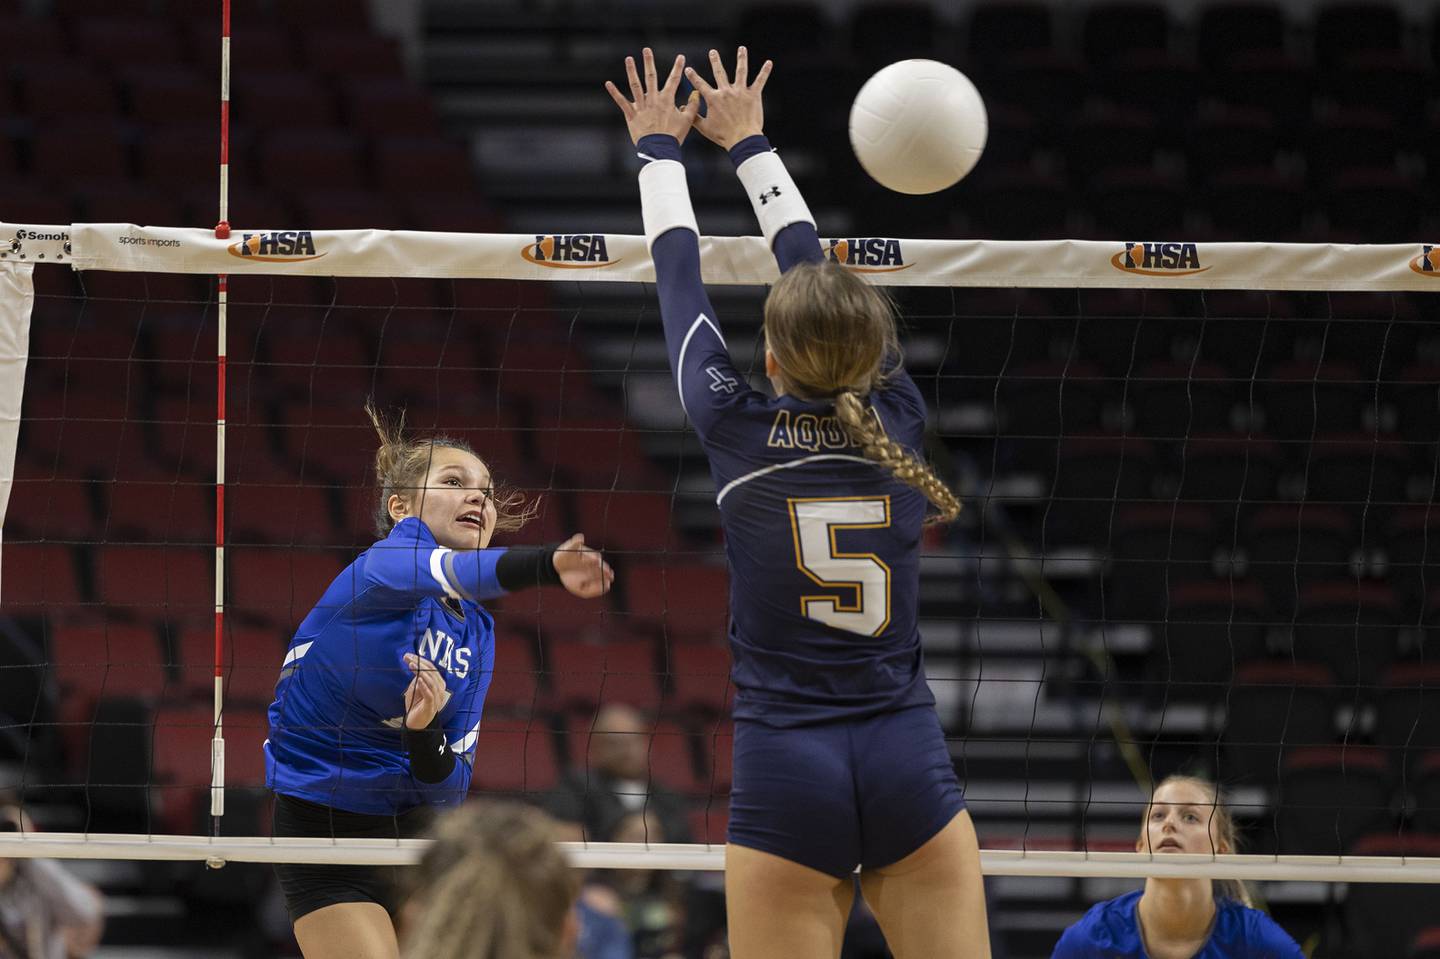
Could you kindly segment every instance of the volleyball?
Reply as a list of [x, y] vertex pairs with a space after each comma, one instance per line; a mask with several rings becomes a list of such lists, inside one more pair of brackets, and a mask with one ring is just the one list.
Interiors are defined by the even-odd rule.
[[971, 172], [983, 152], [989, 128], [985, 105], [976, 87], [963, 73], [946, 64], [922, 58], [895, 62], [879, 70], [862, 86], [853, 103], [849, 118], [849, 134], [853, 151], [864, 170], [883, 187], [906, 194], [931, 194], [950, 187]]

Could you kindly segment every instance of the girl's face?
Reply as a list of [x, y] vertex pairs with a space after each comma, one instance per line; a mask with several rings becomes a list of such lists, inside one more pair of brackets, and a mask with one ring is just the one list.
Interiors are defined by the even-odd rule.
[[1219, 842], [1218, 817], [1211, 794], [1197, 783], [1180, 781], [1166, 784], [1156, 791], [1146, 812], [1146, 820], [1136, 846], [1137, 852], [1161, 853], [1176, 852], [1213, 854], [1230, 852], [1228, 845]]
[[422, 482], [422, 488], [391, 496], [387, 509], [396, 521], [415, 515], [425, 524], [439, 545], [453, 549], [480, 549], [488, 546], [497, 522], [490, 471], [480, 459], [472, 454], [452, 447], [434, 446], [429, 469]]

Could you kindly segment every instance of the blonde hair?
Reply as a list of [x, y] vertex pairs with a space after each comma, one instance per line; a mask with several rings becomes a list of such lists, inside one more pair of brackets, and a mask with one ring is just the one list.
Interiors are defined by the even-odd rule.
[[[1214, 852], [1219, 853], [1221, 847], [1227, 848], [1230, 853], [1239, 852], [1239, 837], [1233, 817], [1224, 803], [1219, 786], [1215, 783], [1196, 776], [1176, 774], [1169, 776], [1154, 786], [1142, 818], [1142, 835], [1147, 835], [1149, 817], [1154, 798], [1164, 787], [1175, 784], [1192, 785], [1206, 793], [1211, 816], [1207, 825], [1213, 837]], [[1244, 880], [1214, 880], [1213, 887], [1216, 898], [1231, 899], [1247, 907], [1254, 908], [1254, 901]]]
[[[375, 477], [381, 493], [374, 519], [376, 532], [381, 537], [387, 537], [396, 524], [389, 511], [389, 500], [393, 494], [410, 501], [416, 490], [420, 489], [429, 470], [436, 448], [455, 449], [480, 458], [467, 443], [441, 435], [419, 438], [406, 437], [403, 410], [393, 418], [379, 412], [371, 401], [367, 401], [364, 408], [380, 440], [374, 463]], [[537, 513], [538, 504], [512, 488], [495, 483], [492, 474], [493, 498], [497, 516], [495, 532], [519, 530]]]
[[539, 809], [513, 802], [473, 801], [442, 815], [427, 835], [434, 841], [410, 875], [402, 955], [414, 959], [561, 959], [566, 919], [578, 893], [578, 878], [555, 843], [557, 823]]
[[884, 383], [884, 360], [900, 355], [893, 304], [884, 295], [837, 264], [802, 263], [788, 270], [771, 289], [764, 305], [765, 342], [784, 373], [787, 386], [800, 397], [810, 399], [833, 398], [838, 421], [865, 456], [886, 468], [895, 478], [919, 490], [938, 509], [938, 521], [949, 522], [960, 513], [961, 502], [928, 465], [914, 457], [889, 436], [862, 399]]

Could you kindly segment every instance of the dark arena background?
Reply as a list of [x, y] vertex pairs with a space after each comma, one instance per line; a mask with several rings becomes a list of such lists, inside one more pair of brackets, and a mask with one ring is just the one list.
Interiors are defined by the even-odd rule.
[[[1184, 771], [1219, 781], [1251, 855], [1440, 857], [1440, 593], [1440, 509], [1440, 11], [1419, 0], [764, 2], [665, 0], [234, 0], [230, 62], [229, 253], [275, 268], [228, 279], [224, 480], [224, 817], [211, 817], [216, 555], [217, 281], [214, 275], [86, 270], [36, 263], [28, 345], [0, 343], [0, 376], [23, 369], [23, 403], [0, 561], [0, 786], [44, 833], [267, 836], [271, 821], [261, 748], [275, 681], [293, 629], [338, 571], [372, 541], [374, 435], [361, 410], [366, 399], [472, 443], [500, 477], [540, 500], [524, 542], [557, 542], [578, 529], [614, 563], [615, 591], [593, 604], [544, 588], [497, 601], [497, 667], [479, 736], [473, 791], [542, 804], [587, 841], [724, 843], [730, 764], [726, 573], [710, 471], [676, 401], [652, 285], [594, 280], [641, 229], [634, 150], [603, 86], [644, 46], [700, 64], [710, 48], [773, 59], [765, 127], [809, 203], [832, 258], [875, 279], [915, 264], [912, 240], [1106, 241], [1115, 278], [1155, 277], [1154, 288], [1035, 282], [894, 287], [907, 362], [930, 406], [929, 457], [966, 504], [958, 522], [926, 532], [920, 623], [930, 683], [984, 850], [1133, 852], [1148, 783]], [[212, 229], [219, 218], [221, 0], [0, 0], [0, 254], [49, 240], [27, 225], [117, 224]], [[270, 865], [151, 861], [139, 857], [65, 860], [106, 899], [100, 958], [298, 956]], [[989, 109], [989, 142], [976, 170], [952, 190], [918, 198], [885, 191], [859, 169], [845, 131], [855, 91], [881, 65], [916, 56], [948, 62], [974, 80]], [[1314, 957], [1440, 957], [1440, 870], [1428, 882], [1347, 883], [1339, 873], [1255, 883], [1260, 904]], [[323, 256], [322, 229], [515, 235], [515, 262], [555, 270], [544, 280], [285, 276], [283, 264]], [[614, 890], [640, 959], [725, 957], [720, 873], [593, 869], [586, 882]], [[1208, 270], [1216, 243], [1254, 243], [1255, 263], [1301, 244], [1392, 244], [1429, 288], [1286, 288], [1282, 258], [1271, 288], [1178, 287]], [[994, 956], [1041, 959], [1085, 909], [1144, 880], [1054, 873], [986, 877]], [[604, 764], [617, 735], [642, 736], [656, 819], [618, 836], [586, 820], [588, 770]], [[703, 235], [754, 236], [754, 217], [723, 153], [694, 136], [684, 162]], [[711, 285], [736, 363], [763, 383], [759, 284]], [[872, 916], [853, 916], [844, 959], [887, 956]], [[634, 728], [596, 726], [613, 705]]]

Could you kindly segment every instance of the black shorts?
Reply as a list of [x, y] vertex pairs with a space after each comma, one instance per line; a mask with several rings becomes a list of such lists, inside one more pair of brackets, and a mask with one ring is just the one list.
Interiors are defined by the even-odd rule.
[[[330, 905], [351, 902], [373, 902], [382, 906], [393, 916], [398, 907], [399, 882], [406, 867], [300, 864], [277, 864], [275, 868], [292, 924], [305, 915]], [[433, 817], [433, 809], [423, 806], [393, 815], [370, 815], [345, 811], [277, 793], [274, 798], [273, 835], [277, 837], [364, 838], [415, 838], [423, 833]]]

